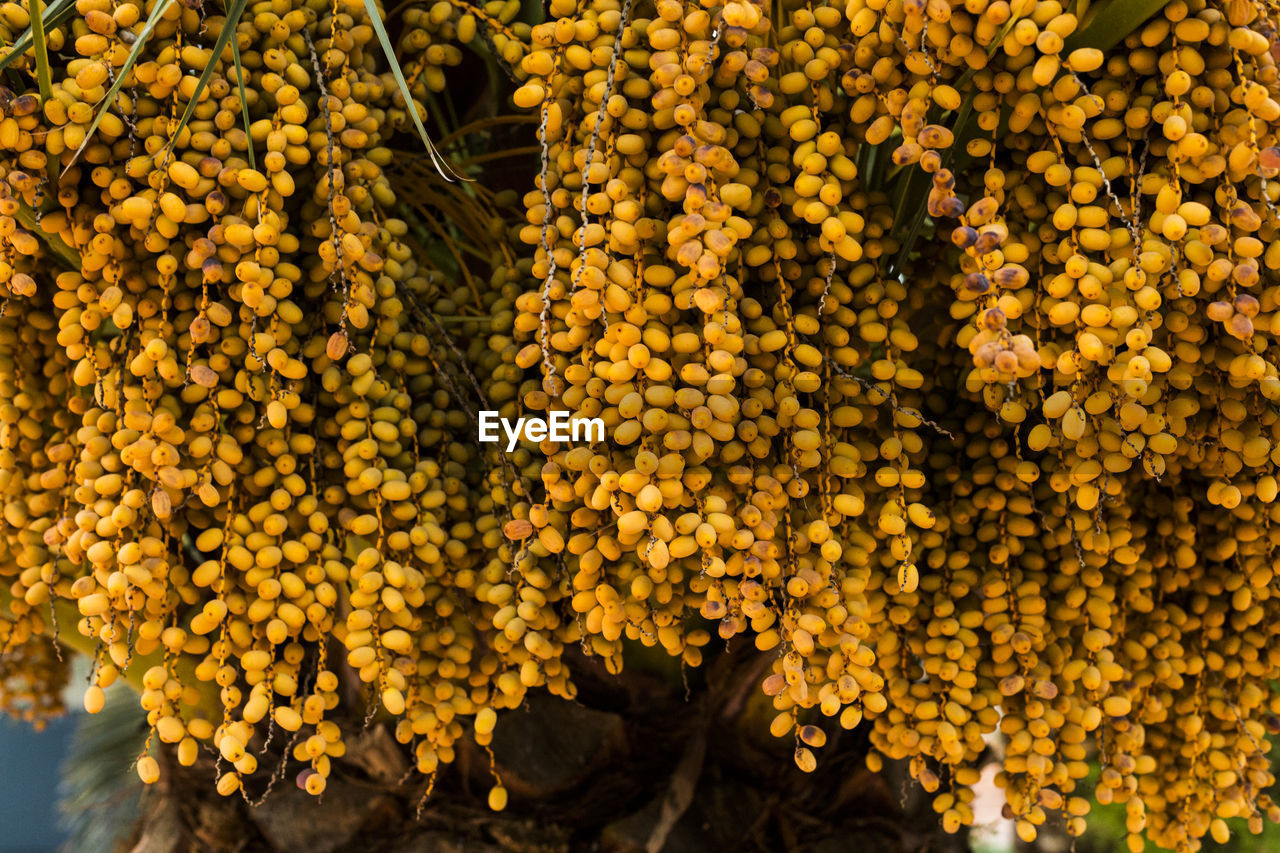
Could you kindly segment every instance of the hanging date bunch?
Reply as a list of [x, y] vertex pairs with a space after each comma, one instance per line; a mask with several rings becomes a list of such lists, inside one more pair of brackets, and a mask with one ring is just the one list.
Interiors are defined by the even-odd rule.
[[906, 759], [950, 830], [972, 822], [973, 787], [993, 734], [1005, 744], [998, 780], [1023, 840], [1057, 813], [1079, 834], [1091, 804], [1077, 789], [1094, 759], [1103, 765], [1096, 800], [1125, 804], [1131, 850], [1149, 841], [1179, 850], [1276, 817], [1267, 735], [1276, 725], [1275, 593], [1278, 379], [1274, 337], [1280, 263], [1280, 89], [1274, 55], [1276, 9], [1251, 1], [1089, 4], [1028, 0], [851, 0], [847, 3], [603, 2], [584, 7], [562, 0], [534, 31], [514, 104], [536, 115], [542, 154], [520, 237], [535, 258], [515, 318], [523, 409], [603, 418], [610, 439], [594, 446], [542, 445], [541, 486], [513, 510], [538, 532], [522, 571], [564, 566], [593, 651], [622, 666], [625, 639], [662, 647], [693, 665], [706, 653], [708, 623], [725, 640], [744, 634], [775, 661], [762, 689], [773, 698], [775, 735], [796, 739], [795, 763], [809, 771], [833, 724], [869, 727], [880, 758]]
[[[495, 587], [507, 570], [494, 557], [503, 487], [468, 436], [465, 412], [501, 390], [501, 358], [482, 337], [458, 343], [432, 312], [483, 319], [509, 312], [516, 294], [492, 192], [477, 187], [466, 200], [448, 188], [456, 177], [434, 149], [421, 153], [426, 107], [468, 44], [483, 40], [511, 62], [521, 54], [515, 3], [441, 5], [403, 13], [392, 45], [377, 5], [354, 2], [187, 4], [77, 1], [43, 7], [6, 4], [3, 19], [36, 22], [3, 61], [30, 90], [0, 89], [0, 306], [0, 389], [5, 413], [0, 431], [0, 574], [5, 579], [0, 627], [6, 704], [45, 713], [56, 705], [66, 671], [53, 643], [80, 649], [93, 659], [87, 710], [101, 709], [106, 688], [122, 677], [138, 688], [152, 733], [148, 746], [170, 749], [182, 765], [196, 762], [201, 743], [221, 756], [217, 791], [234, 794], [253, 773], [270, 732], [289, 733], [288, 766], [306, 790], [318, 795], [345, 745], [339, 689], [387, 712], [418, 768], [430, 775], [465, 730], [483, 738], [497, 708], [514, 706], [532, 683], [568, 690], [554, 666], [525, 674], [531, 651], [500, 645]], [[466, 273], [422, 255], [423, 228], [414, 206], [451, 223], [452, 238], [481, 248]], [[160, 775], [152, 748], [136, 764], [144, 782]], [[395, 164], [392, 145], [413, 145], [417, 164]], [[386, 50], [405, 58], [393, 71]]]

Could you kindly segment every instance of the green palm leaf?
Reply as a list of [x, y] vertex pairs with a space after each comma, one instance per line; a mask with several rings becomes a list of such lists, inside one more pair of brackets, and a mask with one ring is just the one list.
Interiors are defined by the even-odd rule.
[[30, 0], [31, 33], [36, 65], [38, 86], [43, 100], [48, 101], [52, 96], [52, 89], [50, 65], [45, 36], [45, 25], [42, 19], [43, 13], [43, 5], [42, 0]]
[[1063, 54], [1082, 47], [1091, 47], [1107, 52], [1144, 24], [1171, 0], [1112, 0], [1106, 4], [1093, 7], [1087, 15], [1082, 27], [1065, 41]]
[[242, 63], [237, 39], [231, 39], [231, 45], [234, 64], [236, 69], [242, 114], [247, 141], [247, 154], [250, 167], [256, 170], [256, 165], [253, 144], [250, 134], [250, 125], [251, 125], [245, 81], [245, 73]]

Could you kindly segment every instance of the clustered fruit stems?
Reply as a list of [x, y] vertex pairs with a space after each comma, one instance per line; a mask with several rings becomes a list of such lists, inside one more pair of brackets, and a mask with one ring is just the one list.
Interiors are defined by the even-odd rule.
[[[988, 760], [1022, 840], [1058, 816], [1078, 836], [1094, 801], [1124, 805], [1128, 848], [1188, 850], [1279, 818], [1268, 751], [1280, 724], [1276, 562], [1280, 451], [1280, 77], [1274, 52], [1280, 9], [1268, 0], [1170, 0], [1109, 45], [1062, 0], [551, 0], [540, 24], [521, 23], [519, 0], [405, 2], [390, 10], [362, 0], [253, 0], [237, 20], [179, 3], [77, 0], [32, 38], [18, 39], [43, 7], [0, 2], [0, 35], [23, 50], [9, 64], [26, 91], [0, 90], [0, 704], [37, 720], [57, 710], [67, 671], [56, 637], [94, 660], [85, 706], [99, 710], [114, 680], [134, 682], [151, 730], [136, 769], [147, 783], [160, 777], [159, 748], [186, 766], [215, 751], [218, 792], [258, 802], [286, 775], [317, 796], [365, 726], [384, 721], [411, 759], [422, 803], [468, 740], [489, 756], [494, 810], [510, 798], [490, 744], [495, 726], [534, 689], [575, 698], [571, 645], [619, 672], [638, 643], [693, 667], [741, 636], [765, 657], [764, 723], [808, 773], [837, 728], [868, 730], [871, 768], [904, 759], [949, 832], [973, 823], [974, 788]], [[455, 189], [430, 154], [403, 150], [472, 49], [515, 77], [501, 114], [442, 132], [446, 151], [475, 151], [514, 128], [531, 134], [514, 147], [467, 157], [468, 190]], [[520, 441], [511, 455], [475, 440], [479, 408], [509, 419], [558, 412], [605, 422], [603, 442]], [[526, 192], [498, 191], [522, 159]], [[1082, 788], [1095, 758], [1101, 771], [1091, 797]], [[394, 69], [382, 46], [396, 32]]]

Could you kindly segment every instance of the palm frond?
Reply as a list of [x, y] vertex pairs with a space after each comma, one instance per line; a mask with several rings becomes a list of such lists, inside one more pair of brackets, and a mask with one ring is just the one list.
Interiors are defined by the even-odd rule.
[[43, 5], [42, 0], [30, 0], [30, 12], [32, 41], [36, 67], [38, 84], [42, 99], [46, 101], [52, 97], [52, 87], [50, 65], [45, 36], [45, 25], [43, 19]]
[[59, 804], [63, 824], [70, 834], [63, 853], [102, 853], [116, 849], [120, 842], [132, 829], [138, 818], [141, 783], [131, 768], [146, 734], [146, 721], [134, 694], [124, 687], [108, 690], [108, 702], [99, 714], [80, 714], [69, 756], [62, 769]]
[[237, 39], [232, 38], [231, 43], [233, 61], [236, 69], [242, 115], [247, 141], [247, 156], [250, 167], [256, 170], [256, 165], [253, 144], [250, 134], [250, 128], [251, 122], [249, 112], [245, 79], [245, 72], [242, 62]]

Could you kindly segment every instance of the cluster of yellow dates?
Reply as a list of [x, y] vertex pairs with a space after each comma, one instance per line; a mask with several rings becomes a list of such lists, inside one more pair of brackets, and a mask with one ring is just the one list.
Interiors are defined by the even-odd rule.
[[[86, 708], [101, 709], [105, 688], [123, 676], [139, 690], [154, 736], [184, 766], [197, 762], [202, 743], [221, 757], [218, 791], [264, 790], [253, 777], [272, 733], [284, 731], [299, 784], [318, 795], [351, 732], [342, 694], [385, 707], [424, 774], [451, 760], [458, 737], [487, 738], [498, 708], [516, 706], [532, 684], [569, 691], [563, 667], [507, 642], [492, 622], [512, 592], [496, 553], [503, 488], [482, 465], [461, 400], [515, 393], [494, 337], [459, 344], [419, 306], [511, 323], [517, 276], [497, 246], [464, 287], [422, 253], [405, 215], [431, 194], [423, 176], [395, 164], [389, 136], [412, 125], [362, 2], [251, 2], [222, 57], [211, 56], [226, 19], [189, 5], [77, 0], [73, 16], [47, 39], [53, 54], [51, 94], [0, 92], [0, 472], [3, 678], [6, 707], [36, 715], [53, 710], [65, 671], [51, 641], [85, 649], [94, 659]], [[518, 53], [517, 3], [494, 2], [480, 8], [445, 3], [405, 14], [400, 49], [416, 56], [405, 72], [418, 111], [483, 20]], [[92, 135], [95, 112], [135, 44], [145, 47]], [[184, 127], [178, 125], [209, 62], [216, 67]], [[157, 779], [161, 764], [149, 753], [137, 765], [144, 782]], [[25, 8], [9, 2], [2, 17], [16, 21]]]
[[[219, 791], [261, 790], [255, 771], [275, 730], [286, 731], [301, 785], [317, 794], [367, 705], [388, 715], [424, 775], [452, 760], [460, 737], [487, 746], [498, 716], [533, 688], [574, 696], [565, 650], [577, 646], [619, 672], [631, 643], [659, 647], [693, 667], [741, 634], [772, 662], [762, 687], [803, 771], [837, 727], [871, 729], [871, 766], [906, 759], [950, 832], [973, 822], [974, 784], [997, 739], [1000, 785], [1024, 841], [1056, 813], [1079, 835], [1093, 799], [1125, 805], [1129, 845], [1187, 850], [1276, 818], [1267, 735], [1280, 730], [1277, 582], [1280, 361], [1280, 77], [1272, 52], [1280, 11], [1262, 0], [1173, 0], [1112, 50], [1060, 0], [848, 0], [844, 3], [671, 0], [551, 0], [544, 23], [516, 23], [517, 3], [437, 2], [404, 10], [397, 51], [415, 102], [406, 106], [361, 2], [253, 2], [234, 36], [246, 77], [211, 51], [222, 20], [171, 2], [95, 133], [94, 113], [153, 10], [131, 3], [81, 0], [53, 33], [52, 97], [0, 92], [0, 568], [5, 705], [44, 714], [65, 675], [51, 639], [79, 642], [95, 657], [90, 711], [119, 676], [136, 681], [155, 736], [192, 764], [204, 742], [224, 759]], [[513, 100], [537, 136], [519, 222], [511, 227], [484, 175], [467, 194], [434, 188], [389, 139], [413, 140], [410, 116], [447, 87], [464, 45], [478, 42], [515, 76]], [[603, 442], [523, 441], [510, 456], [476, 440], [479, 409], [514, 418], [561, 412], [605, 422]], [[482, 258], [443, 265], [415, 217], [478, 224]], [[205, 62], [217, 68], [182, 132], [176, 129]], [[25, 6], [0, 6], [2, 24], [22, 30]], [[1094, 762], [1102, 769], [1092, 796], [1080, 788]], [[150, 754], [138, 762], [144, 780], [161, 773]]]
[[1004, 744], [998, 782], [1023, 840], [1057, 812], [1080, 834], [1090, 803], [1078, 788], [1095, 760], [1103, 767], [1095, 798], [1125, 804], [1130, 843], [1194, 850], [1202, 837], [1276, 818], [1266, 732], [1276, 721], [1275, 587], [1278, 383], [1272, 318], [1280, 302], [1280, 161], [1275, 9], [1261, 2], [1177, 0], [1105, 54], [1069, 7], [1054, 0], [853, 0], [838, 4], [562, 3], [534, 31], [515, 104], [536, 114], [544, 152], [520, 237], [536, 257], [515, 317], [524, 411], [558, 410], [605, 420], [609, 441], [593, 446], [542, 445], [543, 484], [513, 510], [531, 522], [534, 566], [564, 566], [592, 650], [621, 664], [625, 639], [658, 645], [694, 664], [705, 654], [708, 625], [724, 640], [744, 633], [775, 660], [764, 686], [775, 706], [774, 734], [795, 737], [797, 765], [812, 769], [824, 719], [871, 726], [875, 755], [908, 760], [949, 830], [972, 822], [973, 787], [993, 734]]

